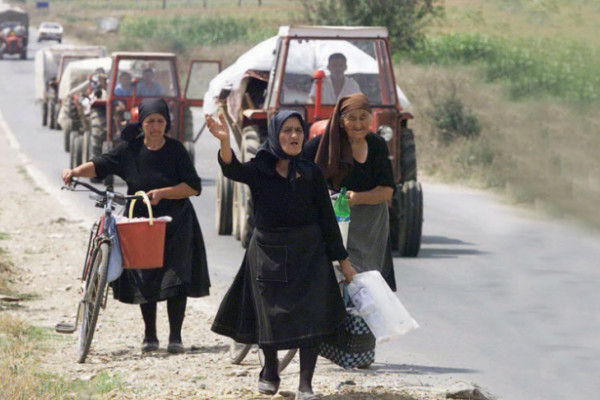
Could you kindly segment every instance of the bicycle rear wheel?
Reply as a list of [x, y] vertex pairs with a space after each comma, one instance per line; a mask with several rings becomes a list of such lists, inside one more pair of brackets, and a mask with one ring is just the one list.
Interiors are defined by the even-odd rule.
[[230, 350], [229, 354], [231, 363], [237, 365], [241, 363], [251, 349], [253, 345], [251, 344], [246, 344], [235, 342], [233, 339], [230, 344]]
[[78, 351], [78, 363], [84, 363], [88, 354], [93, 337], [98, 316], [106, 288], [110, 248], [108, 243], [104, 242], [95, 250], [92, 256], [91, 268], [88, 273], [85, 285], [85, 290], [81, 306], [80, 330], [79, 334]]

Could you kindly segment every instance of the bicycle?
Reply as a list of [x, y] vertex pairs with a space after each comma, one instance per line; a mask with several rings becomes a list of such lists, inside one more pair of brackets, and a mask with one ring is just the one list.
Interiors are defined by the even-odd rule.
[[[75, 324], [59, 323], [54, 328], [59, 333], [74, 333], [79, 325], [78, 353], [78, 363], [84, 363], [89, 352], [95, 330], [100, 308], [106, 309], [108, 295], [107, 284], [108, 264], [112, 247], [112, 238], [109, 234], [109, 227], [113, 212], [115, 208], [115, 204], [124, 206], [128, 200], [137, 199], [142, 199], [142, 196], [132, 196], [114, 192], [112, 186], [108, 186], [105, 190], [100, 190], [93, 186], [77, 179], [72, 179], [71, 184], [60, 189], [74, 191], [90, 191], [94, 193], [89, 197], [97, 202], [95, 206], [104, 210], [98, 221], [92, 225], [81, 278], [83, 295], [78, 304]], [[87, 190], [75, 190], [78, 185], [84, 186]]]

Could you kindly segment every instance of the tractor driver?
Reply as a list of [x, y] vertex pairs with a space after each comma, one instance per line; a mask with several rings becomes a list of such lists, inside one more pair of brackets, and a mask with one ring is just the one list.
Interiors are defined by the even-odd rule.
[[127, 97], [132, 95], [132, 91], [133, 87], [132, 82], [132, 77], [130, 73], [126, 71], [124, 71], [120, 74], [118, 82], [114, 90], [114, 95], [121, 97]]
[[[322, 91], [321, 100], [322, 104], [328, 104], [332, 105], [337, 103], [338, 99], [345, 96], [356, 93], [361, 93], [360, 85], [351, 77], [346, 77], [344, 74], [347, 68], [347, 60], [343, 53], [334, 53], [329, 56], [327, 68], [331, 73], [322, 80]], [[309, 102], [314, 102], [316, 87], [314, 81], [309, 96]]]
[[161, 84], [155, 80], [155, 74], [153, 68], [145, 68], [142, 73], [142, 79], [138, 83], [136, 88], [136, 92], [137, 96], [146, 97], [154, 97], [163, 95], [165, 92]]

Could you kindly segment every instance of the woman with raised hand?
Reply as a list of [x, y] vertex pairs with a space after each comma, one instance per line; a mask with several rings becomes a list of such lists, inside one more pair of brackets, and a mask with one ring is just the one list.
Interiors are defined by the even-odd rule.
[[247, 184], [251, 190], [254, 208], [255, 229], [238, 273], [222, 302], [212, 327], [215, 332], [232, 338], [237, 342], [258, 344], [265, 356], [265, 364], [259, 375], [258, 388], [259, 393], [274, 395], [279, 387], [277, 350], [300, 348], [300, 378], [296, 399], [320, 399], [313, 393], [312, 382], [320, 343], [324, 337], [333, 333], [345, 317], [346, 313], [332, 266], [332, 260], [339, 260], [344, 277], [350, 282], [355, 272], [348, 260], [323, 176], [315, 164], [300, 157], [307, 132], [306, 125], [298, 112], [283, 110], [274, 115], [269, 122], [267, 140], [260, 148], [255, 158], [245, 163], [239, 163], [230, 146], [230, 133], [223, 117], [218, 121], [207, 114], [207, 125], [210, 131], [220, 142], [219, 162], [225, 177]]

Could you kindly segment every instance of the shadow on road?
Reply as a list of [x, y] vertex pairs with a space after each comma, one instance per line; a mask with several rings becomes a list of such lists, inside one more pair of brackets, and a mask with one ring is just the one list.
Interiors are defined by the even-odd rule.
[[461, 240], [453, 238], [442, 236], [423, 236], [421, 242], [422, 244], [431, 245], [471, 245], [474, 243], [465, 242]]
[[[463, 241], [459, 239], [451, 238], [443, 236], [423, 236], [421, 242], [422, 246], [418, 256], [418, 258], [456, 258], [460, 256], [471, 255], [478, 255], [487, 254], [487, 252], [480, 251], [475, 249], [469, 248], [455, 247], [458, 246], [473, 246], [473, 243]], [[393, 252], [393, 257], [396, 258], [401, 257], [400, 252]], [[430, 246], [436, 246], [434, 247], [428, 247]], [[449, 246], [447, 247], [441, 247], [443, 246]]]
[[228, 352], [229, 350], [229, 346], [227, 345], [205, 346], [200, 346], [192, 345], [189, 352], [187, 353], [221, 353]]
[[478, 255], [487, 254], [487, 252], [483, 252], [475, 249], [467, 249], [445, 248], [422, 248], [419, 254], [418, 258], [456, 258], [460, 256], [471, 255]]
[[463, 368], [454, 368], [418, 365], [402, 364], [381, 364], [377, 363], [372, 365], [369, 369], [378, 373], [400, 374], [417, 375], [430, 375], [435, 374], [439, 375], [444, 374], [453, 374], [458, 373], [467, 374], [480, 372], [476, 370]]

